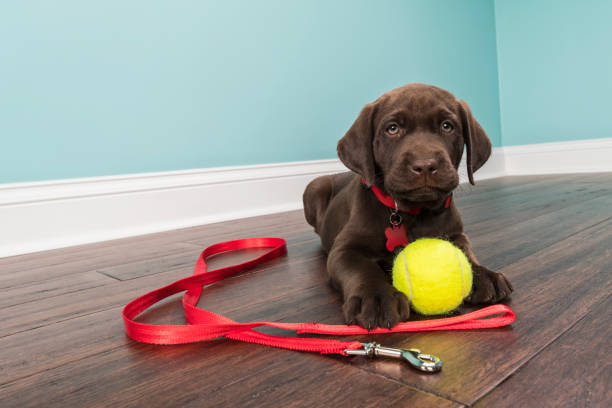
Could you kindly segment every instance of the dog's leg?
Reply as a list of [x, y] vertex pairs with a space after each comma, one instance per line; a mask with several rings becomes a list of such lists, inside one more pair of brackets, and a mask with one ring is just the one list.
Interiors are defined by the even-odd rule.
[[326, 212], [330, 202], [334, 196], [338, 194], [343, 188], [347, 186], [350, 181], [354, 176], [351, 172], [342, 173], [317, 177], [308, 184], [303, 195], [303, 202], [306, 221], [315, 228], [315, 232], [320, 234], [321, 230], [321, 225], [325, 217]]
[[315, 232], [320, 233], [321, 228], [321, 223], [325, 216], [326, 211], [333, 192], [332, 176], [319, 176], [308, 184], [304, 192], [303, 197], [304, 212], [306, 220], [309, 224], [315, 228]]
[[457, 246], [462, 249], [472, 264], [473, 274], [473, 285], [472, 292], [465, 301], [470, 304], [489, 303], [495, 303], [508, 297], [513, 292], [513, 286], [503, 273], [492, 271], [481, 265], [476, 258], [472, 250], [470, 241], [466, 235], [462, 233], [451, 237], [451, 241]]
[[342, 291], [344, 303], [343, 308], [346, 324], [357, 324], [370, 330], [377, 327], [390, 328], [402, 321], [406, 321], [410, 314], [410, 305], [405, 295], [397, 290], [388, 282], [384, 272], [375, 261], [361, 250], [335, 248], [329, 253], [327, 265], [329, 274], [334, 286]]

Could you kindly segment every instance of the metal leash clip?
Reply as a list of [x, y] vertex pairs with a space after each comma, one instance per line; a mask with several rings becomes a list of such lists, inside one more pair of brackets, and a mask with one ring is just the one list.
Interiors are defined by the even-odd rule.
[[370, 357], [381, 356], [396, 358], [405, 360], [418, 370], [429, 373], [439, 372], [442, 368], [442, 362], [438, 357], [428, 354], [421, 353], [421, 351], [417, 349], [413, 349], [391, 348], [382, 346], [374, 342], [369, 343], [362, 343], [363, 347], [362, 349], [353, 350], [347, 349], [343, 351], [348, 355], [357, 355]]

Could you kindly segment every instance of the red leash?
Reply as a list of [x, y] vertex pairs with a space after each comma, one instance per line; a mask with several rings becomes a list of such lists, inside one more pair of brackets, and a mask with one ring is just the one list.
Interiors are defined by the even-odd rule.
[[[365, 344], [355, 341], [349, 342], [327, 339], [283, 337], [264, 334], [252, 329], [263, 325], [304, 333], [339, 335], [351, 335], [424, 331], [491, 328], [509, 325], [514, 321], [515, 315], [509, 307], [500, 304], [491, 306], [463, 315], [432, 320], [403, 322], [389, 330], [380, 328], [369, 331], [359, 326], [335, 325], [312, 323], [288, 323], [266, 322], [238, 323], [220, 315], [196, 307], [204, 286], [216, 282], [287, 253], [285, 240], [280, 238], [249, 238], [215, 244], [203, 250], [197, 262], [193, 275], [141, 296], [127, 304], [122, 311], [126, 334], [136, 341], [157, 344], [180, 344], [200, 341], [224, 336], [231, 339], [288, 349], [306, 351], [317, 351], [323, 354], [332, 353], [344, 355], [391, 355], [388, 349], [371, 343]], [[190, 324], [174, 325], [159, 325], [136, 322], [134, 318], [157, 302], [182, 291], [186, 291], [182, 299], [186, 321]], [[206, 258], [223, 252], [248, 248], [271, 248], [269, 251], [252, 260], [240, 264], [214, 270], [207, 271]], [[421, 360], [434, 357], [421, 354], [417, 355]], [[414, 354], [414, 350], [401, 350], [406, 353], [410, 352]], [[410, 356], [402, 355], [406, 359], [410, 360]], [[425, 371], [436, 371], [428, 369], [421, 368]]]

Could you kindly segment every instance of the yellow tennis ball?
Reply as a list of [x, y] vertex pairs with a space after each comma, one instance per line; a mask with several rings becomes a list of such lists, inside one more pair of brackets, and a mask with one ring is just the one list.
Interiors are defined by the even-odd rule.
[[448, 241], [432, 238], [421, 238], [408, 245], [399, 253], [394, 262], [392, 273], [393, 285], [407, 296], [414, 311], [424, 315], [435, 315], [448, 313], [460, 306], [464, 298], [468, 296], [472, 287], [472, 267], [464, 252]]

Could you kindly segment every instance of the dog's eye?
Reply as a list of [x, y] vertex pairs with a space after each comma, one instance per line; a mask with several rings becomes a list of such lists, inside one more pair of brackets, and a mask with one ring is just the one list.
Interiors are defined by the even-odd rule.
[[393, 123], [386, 128], [386, 132], [390, 135], [397, 135], [399, 132], [399, 127], [397, 124]]
[[454, 126], [453, 125], [450, 121], [446, 120], [447, 121], [443, 121], [441, 125], [441, 129], [445, 132], [450, 132], [454, 130]]

